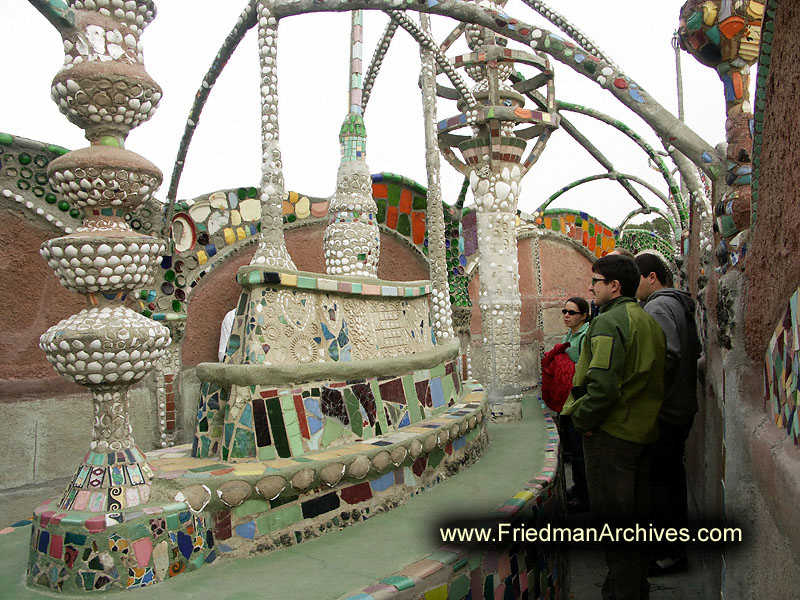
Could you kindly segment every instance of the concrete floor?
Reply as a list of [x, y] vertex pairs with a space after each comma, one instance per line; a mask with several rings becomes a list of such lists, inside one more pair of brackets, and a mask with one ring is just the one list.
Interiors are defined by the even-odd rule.
[[[721, 598], [719, 577], [721, 560], [719, 552], [714, 552], [714, 548], [703, 549], [699, 547], [689, 547], [689, 567], [683, 572], [648, 579], [650, 581], [650, 600], [715, 600]], [[569, 593], [567, 598], [578, 600], [598, 600], [602, 598], [601, 587], [607, 572], [605, 561], [601, 550], [595, 547], [577, 546], [571, 549], [569, 556]], [[576, 527], [588, 525], [589, 513], [584, 513], [567, 517], [567, 522], [572, 526]], [[571, 471], [568, 463], [566, 469], [567, 480], [571, 485]]]

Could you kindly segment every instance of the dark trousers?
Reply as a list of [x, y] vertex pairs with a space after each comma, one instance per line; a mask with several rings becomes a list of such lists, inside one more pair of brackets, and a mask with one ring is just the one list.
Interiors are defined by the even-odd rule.
[[[659, 419], [660, 436], [656, 444], [651, 470], [651, 519], [655, 526], [680, 528], [688, 526], [688, 499], [685, 466], [685, 445], [694, 420], [682, 425], [674, 425]], [[662, 544], [653, 549], [656, 558], [676, 557], [685, 550], [685, 544], [678, 542]]]
[[575, 429], [570, 416], [563, 415], [559, 418], [563, 437], [572, 451], [572, 479], [573, 483], [572, 492], [573, 498], [586, 507], [589, 503], [586, 477], [585, 464], [585, 460], [583, 452], [582, 437]]
[[[632, 526], [636, 521], [646, 525], [649, 514], [649, 477], [653, 446], [622, 440], [596, 428], [590, 436], [584, 436], [583, 442], [589, 497], [592, 515], [598, 528], [602, 527], [604, 523], [610, 523], [614, 526]], [[649, 587], [647, 576], [649, 553], [645, 546], [620, 542], [606, 545], [604, 549], [608, 572], [602, 590], [603, 600], [645, 600], [649, 598]]]

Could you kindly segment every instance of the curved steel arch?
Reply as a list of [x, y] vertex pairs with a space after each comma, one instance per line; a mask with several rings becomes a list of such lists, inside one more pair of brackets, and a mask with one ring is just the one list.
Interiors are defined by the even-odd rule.
[[213, 87], [227, 62], [248, 30], [256, 24], [256, 15], [255, 6], [259, 0], [250, 0], [246, 6], [213, 61], [196, 94], [179, 146], [167, 195], [167, 212], [161, 234], [168, 240], [171, 236], [170, 230], [177, 194], [177, 190], [183, 170], [187, 153], [204, 106]]
[[[724, 161], [712, 146], [655, 100], [630, 77], [625, 76], [609, 62], [588, 52], [582, 58], [588, 60], [592, 66], [591, 71], [582, 67], [584, 60], [577, 64], [574, 59], [575, 44], [565, 44], [562, 39], [541, 27], [534, 26], [514, 18], [501, 10], [485, 9], [472, 3], [461, 0], [448, 0], [444, 2], [409, 6], [396, 6], [397, 0], [330, 0], [323, 3], [316, 0], [276, 0], [272, 5], [273, 14], [279, 18], [310, 12], [339, 12], [357, 9], [376, 10], [411, 10], [441, 15], [483, 26], [519, 43], [542, 51], [584, 76], [592, 79], [645, 121], [661, 139], [669, 139], [670, 143], [713, 178], [724, 177], [725, 171]], [[614, 86], [614, 76], [625, 79], [625, 87]], [[558, 41], [541, 47], [539, 40], [549, 40]]]
[[679, 215], [679, 221], [682, 228], [688, 227], [688, 211], [679, 187], [672, 176], [663, 159], [645, 140], [629, 127], [617, 119], [593, 109], [565, 102], [558, 101], [559, 110], [565, 110], [585, 115], [610, 125], [627, 136], [646, 152], [662, 174], [670, 189], [670, 198], [679, 199], [680, 204], [673, 200], [674, 207], [670, 207]]
[[[636, 176], [614, 172], [594, 175], [579, 179], [564, 187], [552, 195], [541, 205], [536, 210], [544, 212], [551, 203], [565, 193], [583, 184], [604, 179], [615, 180], [623, 179], [635, 182], [645, 187], [651, 192], [662, 200], [668, 208], [670, 207], [667, 201], [667, 197], [650, 183]], [[680, 235], [681, 230], [678, 228], [674, 218], [675, 215], [670, 215], [651, 205], [649, 203], [643, 202], [640, 206], [641, 211], [648, 211], [657, 212], [666, 218], [670, 225], [677, 239]]]

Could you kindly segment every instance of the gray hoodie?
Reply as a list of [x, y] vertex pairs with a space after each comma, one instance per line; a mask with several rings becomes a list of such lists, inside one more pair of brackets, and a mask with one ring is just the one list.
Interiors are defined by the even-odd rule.
[[694, 318], [695, 310], [695, 302], [687, 292], [671, 288], [664, 288], [651, 294], [644, 306], [644, 310], [656, 320], [664, 332], [666, 339], [666, 369], [664, 391], [664, 401], [658, 417], [669, 423], [679, 425], [690, 423], [698, 409], [696, 393], [697, 371], [697, 361], [700, 355], [700, 345]]

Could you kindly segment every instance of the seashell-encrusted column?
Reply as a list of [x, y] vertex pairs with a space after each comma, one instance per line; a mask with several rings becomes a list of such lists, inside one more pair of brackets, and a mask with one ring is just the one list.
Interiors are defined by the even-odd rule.
[[67, 8], [50, 3], [33, 2], [62, 35], [66, 57], [64, 66], [52, 82], [52, 96], [61, 111], [74, 124], [84, 129], [92, 146], [69, 153], [51, 162], [48, 171], [51, 185], [84, 214], [83, 225], [72, 234], [44, 242], [40, 252], [65, 288], [87, 296], [89, 307], [49, 328], [41, 337], [40, 346], [57, 371], [66, 378], [90, 389], [94, 404], [93, 439], [59, 505], [63, 509], [115, 512], [149, 501], [152, 472], [131, 434], [127, 394], [128, 387], [142, 378], [163, 355], [170, 340], [169, 330], [123, 305], [128, 293], [151, 285], [161, 256], [168, 250], [163, 240], [134, 232], [125, 221], [125, 214], [147, 201], [161, 184], [162, 174], [156, 166], [123, 146], [130, 129], [151, 118], [162, 92], [144, 70], [140, 34], [156, 13], [152, 1], [72, 0]]

